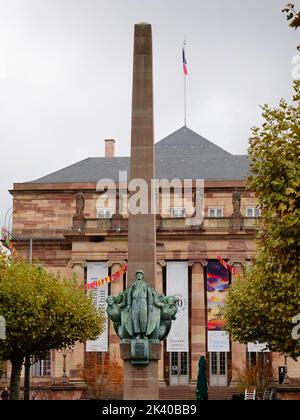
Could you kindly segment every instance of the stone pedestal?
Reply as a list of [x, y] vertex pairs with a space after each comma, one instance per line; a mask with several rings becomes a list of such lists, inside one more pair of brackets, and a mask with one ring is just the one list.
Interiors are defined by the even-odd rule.
[[73, 219], [73, 230], [82, 231], [85, 229], [85, 218], [82, 216], [74, 216]]
[[149, 344], [149, 363], [146, 365], [132, 365], [131, 360], [131, 343], [120, 343], [120, 347], [121, 357], [124, 362], [124, 379], [124, 383], [123, 400], [159, 400], [158, 370], [158, 361], [161, 357], [161, 344]]
[[242, 216], [231, 216], [231, 228], [234, 229], [243, 229], [244, 225], [244, 220]]

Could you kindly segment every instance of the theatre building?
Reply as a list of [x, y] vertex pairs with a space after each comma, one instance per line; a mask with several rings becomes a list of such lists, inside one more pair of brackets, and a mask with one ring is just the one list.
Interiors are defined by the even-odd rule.
[[[186, 207], [177, 204], [175, 189], [170, 189], [170, 206], [161, 207], [156, 219], [157, 251], [156, 291], [179, 296], [178, 320], [174, 321], [168, 342], [164, 342], [162, 357], [159, 363], [160, 398], [194, 398], [200, 356], [206, 356], [211, 398], [230, 398], [237, 380], [238, 369], [257, 363], [258, 358], [273, 368], [275, 384], [279, 377], [279, 367], [287, 367], [287, 383], [296, 385], [300, 376], [300, 364], [277, 354], [261, 352], [259, 347], [253, 343], [246, 345], [231, 341], [224, 331], [219, 313], [229, 286], [251, 261], [255, 251], [255, 242], [260, 214], [255, 195], [245, 188], [249, 169], [247, 156], [233, 155], [186, 127], [182, 128], [155, 144], [156, 178], [160, 180], [204, 180], [204, 219], [194, 224], [187, 223]], [[130, 171], [130, 157], [115, 157], [115, 140], [105, 140], [105, 157], [87, 158], [66, 168], [31, 182], [15, 183], [11, 192], [13, 199], [13, 221], [12, 240], [17, 250], [26, 258], [29, 254], [29, 240], [33, 239], [33, 258], [40, 260], [49, 271], [59, 272], [68, 278], [76, 274], [79, 283], [87, 283], [111, 276], [126, 264], [128, 256], [128, 215], [123, 213], [108, 206], [102, 206], [100, 198], [103, 192], [97, 183], [104, 179], [112, 179], [118, 186], [120, 175]], [[48, 358], [35, 364], [32, 368], [32, 387], [38, 398], [56, 399], [65, 398], [83, 398], [86, 391], [78, 367], [91, 352], [119, 357], [119, 340], [111, 323], [107, 321], [107, 329], [97, 341], [76, 345], [72, 351], [64, 352], [51, 351]], [[126, 272], [97, 288], [101, 305], [109, 294], [115, 295], [125, 290], [127, 281]], [[196, 193], [193, 189], [192, 199], [196, 201]], [[121, 199], [119, 191], [116, 199]]]

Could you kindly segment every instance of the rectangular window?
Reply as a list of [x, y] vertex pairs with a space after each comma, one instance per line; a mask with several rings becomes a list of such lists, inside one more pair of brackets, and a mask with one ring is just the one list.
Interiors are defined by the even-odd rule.
[[211, 358], [211, 371], [212, 375], [218, 375], [218, 365], [217, 354], [216, 352], [212, 352], [211, 354], [210, 352]]
[[46, 359], [40, 360], [33, 364], [32, 369], [32, 376], [37, 377], [50, 376], [51, 374], [51, 353], [49, 352]]
[[111, 219], [112, 215], [112, 210], [109, 208], [97, 208], [97, 218], [100, 219]]
[[209, 207], [208, 210], [208, 217], [213, 218], [218, 218], [223, 217], [223, 209], [222, 207], [218, 207], [212, 208], [214, 207]]
[[246, 207], [246, 217], [252, 218], [256, 217], [257, 218], [261, 216], [261, 211], [259, 207], [255, 207], [254, 206], [250, 207]]
[[175, 207], [177, 208], [172, 208], [170, 209], [171, 213], [171, 217], [174, 218], [184, 218], [186, 217], [186, 213], [185, 208]]

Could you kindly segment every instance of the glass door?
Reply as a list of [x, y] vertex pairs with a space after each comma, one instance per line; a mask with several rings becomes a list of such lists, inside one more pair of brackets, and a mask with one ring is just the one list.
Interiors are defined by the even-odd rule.
[[210, 355], [210, 386], [226, 386], [228, 385], [227, 374], [227, 353], [225, 352], [211, 352]]
[[171, 352], [170, 355], [170, 386], [188, 385], [189, 381], [189, 373], [188, 364], [189, 366], [188, 359], [188, 353], [182, 352]]

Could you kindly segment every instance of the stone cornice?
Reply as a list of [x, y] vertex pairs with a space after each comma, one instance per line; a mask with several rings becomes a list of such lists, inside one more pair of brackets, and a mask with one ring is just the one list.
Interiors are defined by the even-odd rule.
[[[8, 191], [13, 195], [20, 193], [30, 193], [34, 192], [45, 193], [72, 193], [77, 190], [81, 189], [85, 192], [97, 192], [97, 182], [91, 182], [57, 183], [13, 183], [13, 189]], [[235, 187], [242, 189], [246, 188], [247, 180], [218, 180], [214, 181], [204, 181], [204, 189], [215, 190], [231, 190]], [[118, 183], [116, 183], [116, 188], [118, 188]], [[194, 180], [193, 183], [196, 185]]]
[[[221, 232], [215, 233], [188, 231], [182, 231], [178, 232], [174, 231], [163, 232], [159, 231], [157, 233], [157, 240], [193, 240], [197, 239], [212, 240], [218, 239], [217, 240], [223, 239], [227, 240], [236, 239], [243, 240], [248, 239], [255, 240], [257, 233], [256, 229], [255, 231], [241, 233], [239, 230], [237, 233], [233, 233]], [[82, 234], [75, 234], [72, 231], [65, 233], [65, 236], [74, 241], [81, 241], [86, 240], [90, 237], [96, 237], [98, 236], [103, 238], [103, 241], [127, 241], [127, 233], [115, 234], [108, 234], [107, 232], [103, 232], [95, 233], [97, 232]]]
[[13, 237], [11, 240], [13, 244], [16, 244], [20, 246], [25, 245], [27, 246], [30, 239], [32, 239], [34, 245], [43, 245], [47, 244], [56, 245], [56, 244], [61, 245], [67, 245], [71, 246], [73, 242], [69, 240], [64, 237], [55, 238], [39, 237], [34, 237], [27, 236], [29, 237]]

